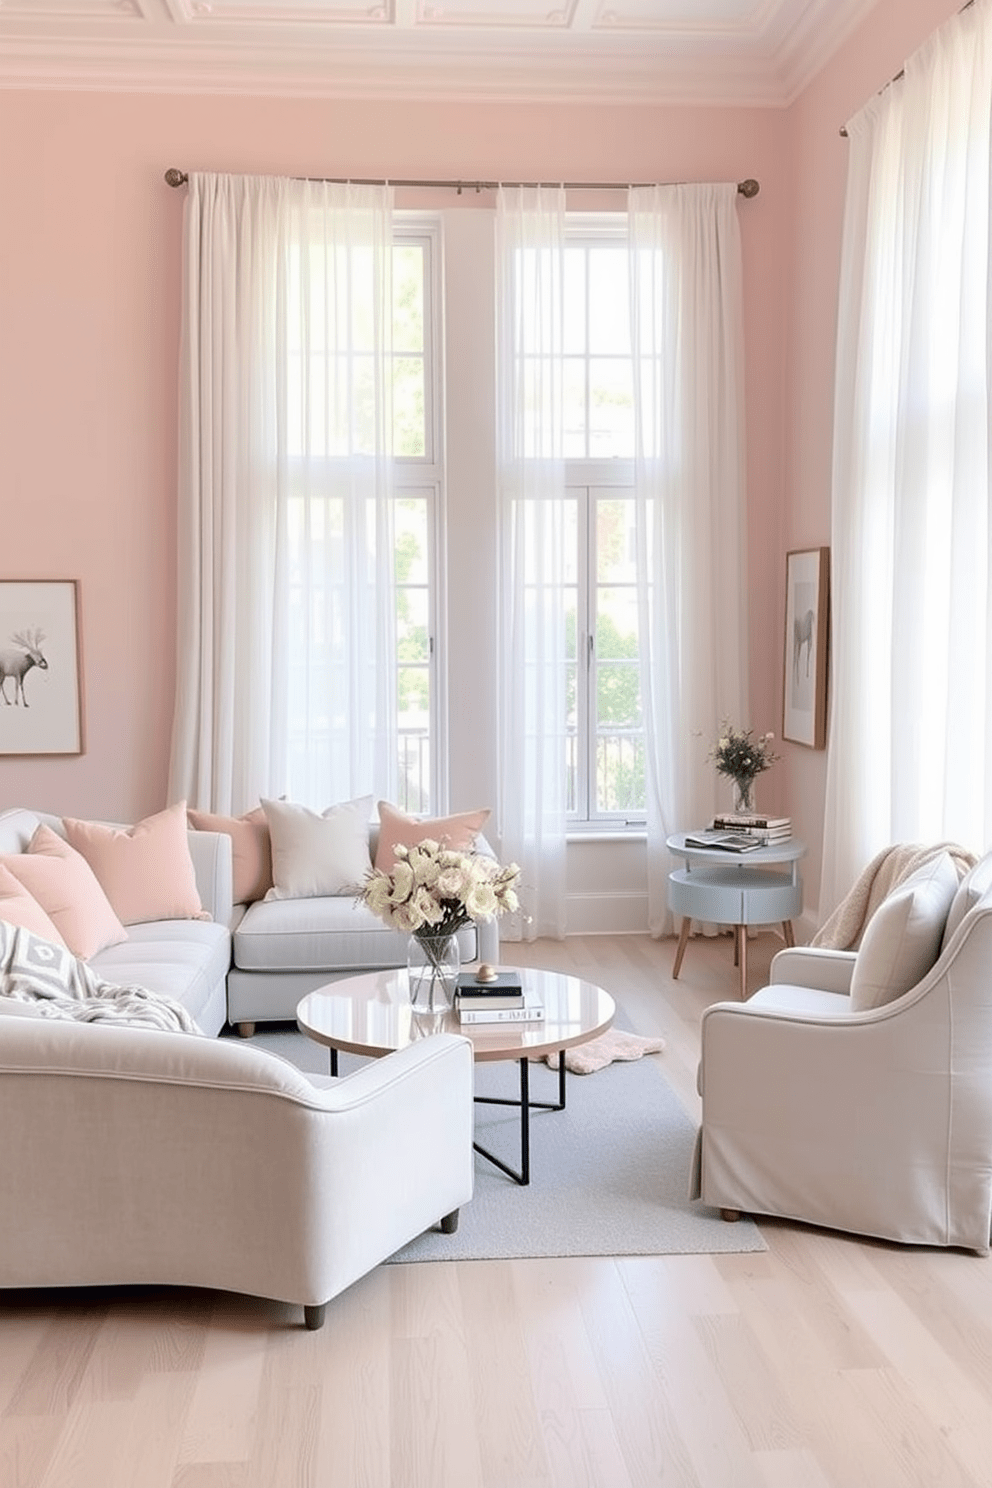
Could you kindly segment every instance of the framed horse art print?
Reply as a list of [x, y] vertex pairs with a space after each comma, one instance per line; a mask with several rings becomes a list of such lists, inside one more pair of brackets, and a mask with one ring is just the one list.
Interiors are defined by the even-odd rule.
[[821, 750], [826, 744], [827, 677], [829, 604], [829, 547], [788, 552], [786, 563], [786, 591], [783, 738]]

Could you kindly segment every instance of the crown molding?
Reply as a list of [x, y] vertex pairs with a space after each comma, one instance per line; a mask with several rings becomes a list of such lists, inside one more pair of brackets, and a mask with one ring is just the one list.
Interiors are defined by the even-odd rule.
[[[874, 6], [878, 0], [807, 0], [801, 5], [764, 0], [743, 27], [686, 26], [653, 36], [620, 27], [605, 34], [504, 31], [472, 34], [470, 28], [423, 28], [382, 33], [356, 26], [235, 27], [206, 16], [194, 25], [145, 24], [156, 0], [111, 0], [117, 14], [94, 23], [65, 21], [42, 28], [0, 7], [0, 88], [304, 97], [375, 100], [495, 101], [778, 108], [789, 104]], [[165, 0], [173, 11], [188, 0]]]

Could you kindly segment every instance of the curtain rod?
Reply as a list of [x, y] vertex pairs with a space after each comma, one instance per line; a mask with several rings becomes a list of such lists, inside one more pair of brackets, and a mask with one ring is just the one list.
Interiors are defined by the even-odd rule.
[[[901, 68], [878, 92], [876, 96], [880, 96], [886, 89], [902, 79], [905, 75], [905, 68]], [[965, 3], [959, 8], [958, 15], [962, 14], [974, 4], [974, 0], [965, 0]], [[839, 130], [839, 135], [843, 138], [849, 138], [847, 127], [842, 125]]]
[[[510, 182], [488, 181], [371, 179], [349, 178], [308, 178], [302, 179], [333, 184], [386, 185], [421, 188], [454, 189], [460, 195], [464, 191], [478, 192], [506, 187], [561, 187], [567, 190], [595, 191], [626, 190], [633, 187], [653, 185], [658, 183], [576, 182]], [[189, 174], [174, 167], [165, 172], [164, 179], [169, 186], [176, 188], [188, 183]], [[738, 183], [737, 192], [747, 198], [753, 198], [760, 191], [760, 183], [751, 177]]]

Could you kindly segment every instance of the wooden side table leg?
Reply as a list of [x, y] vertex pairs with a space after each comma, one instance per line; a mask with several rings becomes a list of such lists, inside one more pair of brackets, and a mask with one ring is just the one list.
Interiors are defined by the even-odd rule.
[[791, 921], [782, 921], [783, 936], [787, 947], [794, 947], [795, 943], [793, 929]]
[[743, 925], [737, 925], [734, 930], [739, 942], [739, 959], [741, 978], [741, 1000], [745, 1001], [747, 997], [747, 927]]
[[686, 915], [682, 920], [672, 975], [673, 979], [678, 979], [690, 931], [691, 919]]

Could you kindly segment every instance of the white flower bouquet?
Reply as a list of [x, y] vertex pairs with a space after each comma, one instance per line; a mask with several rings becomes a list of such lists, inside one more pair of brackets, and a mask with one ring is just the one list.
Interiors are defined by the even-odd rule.
[[515, 863], [505, 867], [486, 854], [450, 850], [431, 838], [411, 847], [395, 846], [396, 863], [390, 872], [374, 869], [361, 889], [360, 900], [388, 926], [427, 939], [448, 938], [471, 921], [489, 920], [519, 907], [516, 889], [521, 872]]

